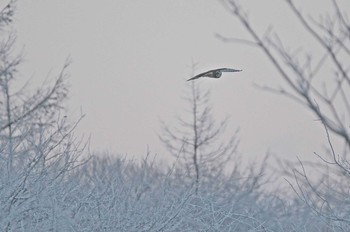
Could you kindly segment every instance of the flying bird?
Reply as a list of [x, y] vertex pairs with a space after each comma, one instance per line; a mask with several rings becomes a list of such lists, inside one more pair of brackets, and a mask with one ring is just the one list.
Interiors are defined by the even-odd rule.
[[188, 81], [197, 79], [201, 77], [218, 78], [220, 78], [223, 72], [239, 72], [243, 70], [232, 69], [228, 68], [221, 68], [219, 69], [209, 70], [209, 71], [199, 74], [187, 80]]

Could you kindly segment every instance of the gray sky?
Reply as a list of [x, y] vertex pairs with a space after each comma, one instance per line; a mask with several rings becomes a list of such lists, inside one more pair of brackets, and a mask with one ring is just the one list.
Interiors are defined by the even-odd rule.
[[[175, 1], [165, 0], [103, 0], [97, 1], [75, 0], [29, 0], [18, 2], [15, 26], [18, 37], [18, 45], [21, 49], [24, 44], [25, 63], [23, 67], [23, 77], [30, 77], [34, 75], [34, 80], [43, 80], [49, 73], [56, 74], [60, 69], [68, 55], [73, 61], [69, 69], [71, 89], [70, 108], [72, 113], [79, 112], [81, 106], [86, 116], [78, 129], [77, 134], [92, 135], [91, 150], [108, 150], [114, 153], [133, 155], [139, 157], [144, 156], [148, 144], [151, 151], [163, 158], [167, 158], [167, 152], [159, 141], [157, 134], [161, 132], [159, 118], [175, 126], [174, 115], [183, 112], [185, 104], [182, 99], [191, 70], [192, 60], [199, 63], [196, 74], [213, 68], [225, 67], [244, 69], [242, 73], [228, 74], [219, 79], [199, 79], [203, 87], [211, 90], [214, 114], [220, 119], [230, 114], [230, 130], [240, 127], [240, 152], [249, 157], [260, 156], [270, 150], [280, 157], [311, 156], [313, 151], [319, 150], [324, 141], [324, 134], [318, 122], [314, 121], [315, 117], [304, 108], [287, 99], [253, 87], [253, 83], [272, 86], [284, 84], [278, 74], [258, 49], [240, 44], [223, 43], [213, 35], [219, 33], [230, 37], [249, 38], [243, 28], [219, 1], [179, 0]], [[271, 24], [292, 47], [303, 43], [304, 48], [319, 49], [295, 30], [300, 28], [283, 1], [277, 0], [255, 1], [242, 1], [249, 12], [251, 21], [261, 33]], [[326, 10], [329, 1], [309, 0], [304, 11], [317, 14]]]

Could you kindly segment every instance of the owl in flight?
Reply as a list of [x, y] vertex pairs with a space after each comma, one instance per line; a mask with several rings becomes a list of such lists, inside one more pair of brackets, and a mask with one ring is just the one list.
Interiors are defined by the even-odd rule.
[[222, 74], [222, 72], [239, 72], [243, 70], [232, 69], [228, 68], [221, 68], [219, 69], [209, 70], [209, 71], [199, 74], [187, 80], [188, 81], [197, 79], [201, 77], [218, 78], [220, 78]]

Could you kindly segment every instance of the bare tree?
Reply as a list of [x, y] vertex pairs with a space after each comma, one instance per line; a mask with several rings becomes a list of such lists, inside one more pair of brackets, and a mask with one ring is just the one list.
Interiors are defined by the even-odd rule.
[[[225, 4], [227, 8], [241, 23], [253, 40], [242, 38], [228, 38], [218, 34], [218, 37], [224, 41], [241, 42], [260, 48], [276, 69], [289, 88], [262, 87], [268, 90], [288, 97], [306, 107], [317, 116], [324, 126], [329, 147], [327, 156], [315, 153], [323, 163], [321, 167], [324, 174], [320, 182], [313, 183], [307, 174], [302, 161], [301, 170], [294, 170], [294, 176], [297, 182], [295, 189], [299, 195], [316, 213], [334, 221], [343, 222], [350, 226], [350, 214], [343, 208], [349, 208], [347, 200], [350, 195], [344, 190], [348, 189], [350, 170], [349, 156], [350, 140], [350, 68], [349, 64], [350, 52], [350, 23], [345, 11], [337, 0], [330, 0], [332, 7], [328, 14], [321, 16], [318, 21], [313, 17], [302, 12], [301, 8], [296, 5], [293, 0], [285, 0], [286, 4], [299, 22], [295, 31], [303, 31], [319, 48], [322, 54], [318, 56], [305, 49], [290, 49], [277, 33], [272, 31], [271, 27], [263, 34], [259, 34], [249, 19], [247, 13], [237, 0], [226, 0]], [[344, 142], [344, 147], [340, 149], [333, 146], [330, 132]]]
[[218, 122], [212, 117], [212, 108], [209, 103], [210, 97], [210, 92], [201, 90], [198, 82], [193, 81], [189, 85], [190, 92], [184, 98], [188, 105], [186, 112], [189, 112], [185, 117], [176, 117], [180, 125], [171, 127], [163, 122], [163, 133], [159, 136], [161, 141], [165, 144], [169, 151], [177, 160], [184, 169], [187, 170], [187, 175], [195, 180], [195, 188], [197, 193], [198, 191], [200, 180], [210, 173], [211, 176], [223, 172], [227, 163], [236, 151], [238, 143], [237, 135], [237, 131], [233, 132], [231, 138], [227, 141], [223, 139], [225, 130], [227, 125], [227, 118]]
[[0, 176], [0, 203], [2, 210], [0, 218], [0, 226], [2, 231], [15, 231], [21, 228], [26, 228], [25, 224], [41, 221], [46, 217], [49, 202], [37, 201], [46, 193], [52, 191], [66, 179], [69, 172], [80, 164], [79, 157], [84, 146], [80, 146], [81, 142], [74, 137], [73, 130], [84, 115], [80, 115], [76, 123], [69, 123], [66, 116], [65, 107], [65, 101], [68, 95], [67, 80], [67, 68], [70, 62], [67, 61], [53, 84], [45, 83], [32, 94], [29, 90], [29, 82], [20, 88], [15, 84], [19, 74], [19, 66], [22, 60], [21, 55], [13, 55], [13, 48], [16, 37], [10, 26], [14, 12], [15, 1], [11, 1], [0, 13], [0, 30], [1, 34], [0, 49]]

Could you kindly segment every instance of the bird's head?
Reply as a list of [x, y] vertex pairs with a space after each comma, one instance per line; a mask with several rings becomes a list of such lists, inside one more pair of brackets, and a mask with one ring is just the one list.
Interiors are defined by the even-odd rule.
[[221, 71], [217, 70], [214, 72], [215, 78], [217, 78], [221, 77], [222, 73]]

